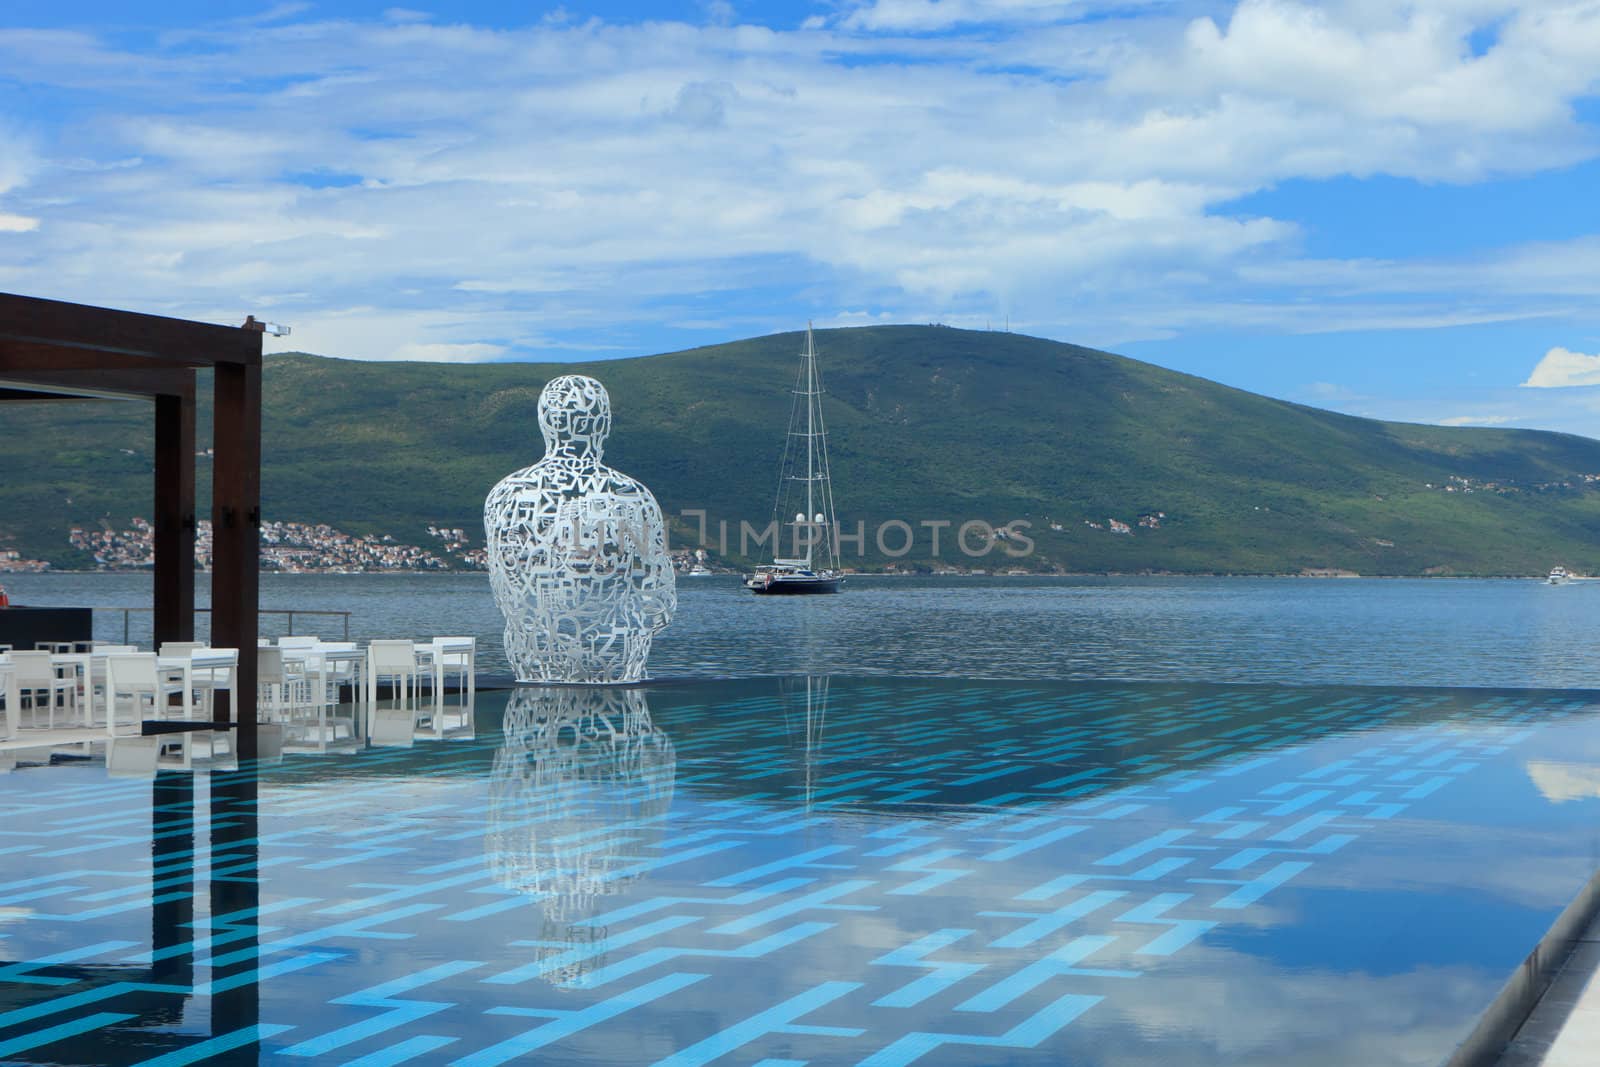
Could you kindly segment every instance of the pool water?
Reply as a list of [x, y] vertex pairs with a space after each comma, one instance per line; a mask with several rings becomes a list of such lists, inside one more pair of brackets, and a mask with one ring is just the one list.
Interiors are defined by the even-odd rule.
[[253, 766], [110, 776], [101, 760], [19, 763], [0, 783], [0, 1062], [40, 1064], [755, 1064], [778, 1067], [812, 1064], [1442, 1064], [1539, 939], [1594, 873], [1600, 845], [1600, 706], [1588, 692], [795, 678], [480, 693], [468, 721], [380, 732]]

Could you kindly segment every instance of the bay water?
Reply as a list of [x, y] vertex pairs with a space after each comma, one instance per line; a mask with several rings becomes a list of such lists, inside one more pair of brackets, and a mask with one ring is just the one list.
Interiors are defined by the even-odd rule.
[[[680, 579], [678, 616], [655, 643], [649, 666], [654, 679], [806, 674], [1041, 679], [1125, 679], [1251, 683], [1600, 688], [1600, 581], [1554, 586], [1532, 579], [1340, 579], [1115, 577], [853, 577], [839, 596], [773, 598], [752, 596], [730, 575]], [[351, 639], [475, 635], [483, 671], [505, 670], [501, 623], [484, 574], [269, 574], [262, 575], [262, 608], [348, 611]], [[97, 639], [122, 640], [127, 606], [126, 633], [133, 643], [149, 646], [151, 581], [149, 573], [59, 573], [4, 576], [14, 604], [97, 607]], [[345, 632], [338, 618], [297, 615], [294, 631], [338, 639]], [[266, 614], [262, 634], [283, 634], [286, 619]], [[209, 575], [200, 575], [197, 603], [209, 603]]]

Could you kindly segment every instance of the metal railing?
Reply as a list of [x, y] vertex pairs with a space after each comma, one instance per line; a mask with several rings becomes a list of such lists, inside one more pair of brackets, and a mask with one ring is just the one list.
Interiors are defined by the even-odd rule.
[[[296, 616], [329, 616], [342, 617], [343, 641], [349, 641], [351, 611], [345, 610], [311, 609], [278, 609], [260, 608], [257, 613], [262, 616], [286, 616], [287, 635], [294, 635], [294, 624]], [[128, 645], [131, 631], [130, 624], [131, 615], [136, 612], [145, 613], [154, 612], [152, 607], [132, 607], [98, 606], [91, 609], [96, 612], [121, 612], [123, 619], [123, 643]], [[211, 609], [195, 607], [195, 614], [210, 614]]]

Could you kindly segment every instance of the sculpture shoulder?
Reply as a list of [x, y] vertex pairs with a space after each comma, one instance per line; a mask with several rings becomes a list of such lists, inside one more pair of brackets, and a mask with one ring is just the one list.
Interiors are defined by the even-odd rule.
[[536, 463], [508, 474], [495, 484], [485, 498], [485, 511], [491, 511], [517, 500], [546, 495], [559, 496], [571, 495], [575, 483], [569, 472], [558, 465], [542, 460]]
[[510, 495], [550, 492], [568, 496], [590, 493], [604, 493], [624, 499], [642, 499], [654, 504], [655, 498], [648, 488], [632, 477], [602, 464], [585, 469], [575, 469], [563, 464], [542, 459], [537, 463], [514, 472], [501, 479], [487, 495], [490, 502]]
[[620, 498], [636, 501], [659, 512], [659, 506], [653, 494], [645, 485], [628, 475], [608, 467], [602, 467], [602, 480], [606, 491]]

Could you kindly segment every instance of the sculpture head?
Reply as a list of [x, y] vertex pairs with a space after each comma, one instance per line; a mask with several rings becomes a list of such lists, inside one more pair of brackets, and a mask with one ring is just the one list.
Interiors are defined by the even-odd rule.
[[553, 379], [544, 386], [539, 403], [539, 421], [548, 456], [554, 454], [589, 457], [598, 462], [602, 456], [604, 441], [610, 430], [611, 420], [609, 397], [603, 385], [595, 379], [580, 375], [565, 375]]

